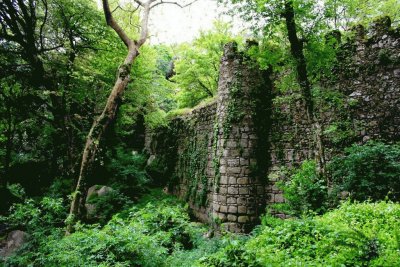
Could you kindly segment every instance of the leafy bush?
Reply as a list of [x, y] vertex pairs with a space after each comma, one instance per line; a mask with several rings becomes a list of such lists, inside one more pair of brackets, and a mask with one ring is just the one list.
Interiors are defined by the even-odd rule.
[[346, 202], [337, 210], [329, 212], [322, 216], [317, 216], [313, 218], [282, 220], [280, 224], [267, 225], [260, 228], [258, 235], [239, 245], [226, 247], [220, 251], [201, 260], [202, 266], [213, 266], [217, 267], [224, 266], [400, 266], [400, 205], [386, 202], [374, 203], [353, 204]]
[[146, 167], [146, 171], [152, 179], [154, 185], [156, 185], [160, 186], [165, 185], [166, 181], [166, 177], [168, 169], [167, 161], [166, 161], [165, 157], [164, 157], [158, 156], [160, 157], [155, 157]]
[[102, 196], [98, 196], [97, 194], [93, 194], [94, 197], [89, 198], [86, 203], [94, 205], [94, 210], [89, 214], [89, 218], [93, 219], [102, 225], [106, 224], [108, 220], [110, 220], [113, 215], [122, 210], [127, 208], [133, 204], [133, 203], [128, 197], [121, 193], [117, 190], [114, 190]]
[[310, 212], [323, 213], [326, 209], [326, 204], [328, 192], [325, 180], [318, 174], [315, 161], [304, 161], [300, 168], [295, 170], [287, 181], [278, 183], [278, 187], [283, 190], [284, 197], [286, 201], [285, 203], [277, 205], [277, 208], [289, 214], [297, 216]]
[[30, 266], [32, 259], [38, 250], [45, 245], [50, 235], [51, 236], [62, 236], [63, 232], [60, 227], [64, 225], [64, 220], [67, 216], [67, 212], [65, 208], [65, 204], [61, 198], [44, 197], [40, 200], [26, 199], [21, 203], [15, 203], [11, 208], [8, 216], [0, 216], [0, 224], [4, 223], [9, 230], [20, 230], [25, 231], [28, 235], [27, 241], [16, 255], [7, 259], [5, 266]]
[[110, 182], [112, 188], [117, 189], [126, 195], [136, 197], [145, 190], [145, 185], [147, 185], [149, 181], [149, 178], [145, 170], [146, 161], [146, 157], [144, 155], [133, 152], [120, 147], [116, 149], [116, 155], [111, 159], [110, 163], [106, 166], [108, 170], [113, 176]]
[[43, 229], [46, 229], [57, 226], [62, 225], [66, 215], [66, 211], [62, 198], [57, 198], [44, 197], [39, 202], [32, 199], [25, 199], [23, 203], [15, 203], [11, 208], [8, 216], [0, 216], [0, 223], [6, 224], [9, 228], [23, 230], [29, 233], [37, 232]]
[[381, 200], [388, 196], [390, 199], [400, 201], [400, 145], [389, 145], [379, 142], [369, 142], [363, 146], [355, 145], [345, 150], [345, 156], [335, 158], [330, 166], [334, 188], [334, 194], [344, 191], [349, 192], [352, 199], [361, 201], [369, 199], [374, 200]]
[[78, 225], [75, 233], [64, 237], [61, 231], [54, 231], [48, 236], [43, 236], [37, 247], [22, 250], [15, 256], [8, 259], [6, 263], [12, 266], [141, 266], [166, 266], [167, 258], [175, 252], [182, 252], [188, 249], [192, 250], [204, 229], [190, 222], [186, 207], [174, 198], [162, 196], [160, 191], [156, 191], [158, 196], [149, 196], [136, 206], [117, 215], [102, 228], [98, 226], [86, 226]]

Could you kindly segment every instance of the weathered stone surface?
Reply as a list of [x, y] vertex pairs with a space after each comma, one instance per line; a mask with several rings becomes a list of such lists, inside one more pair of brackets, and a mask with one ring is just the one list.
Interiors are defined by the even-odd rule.
[[0, 257], [8, 257], [18, 250], [20, 248], [25, 244], [28, 237], [28, 234], [23, 231], [17, 230], [16, 230], [9, 233], [6, 240], [0, 249]]
[[88, 189], [85, 206], [86, 210], [86, 215], [88, 219], [91, 219], [96, 218], [97, 209], [96, 211], [96, 205], [89, 203], [91, 199], [101, 197], [103, 197], [113, 192], [114, 190], [110, 187], [98, 185], [94, 185]]
[[239, 193], [239, 189], [234, 187], [229, 187], [228, 190], [228, 194], [233, 195], [237, 195]]
[[237, 180], [237, 184], [241, 185], [245, 185], [249, 183], [249, 179], [247, 178], [240, 178]]
[[239, 216], [238, 218], [238, 222], [241, 223], [247, 223], [249, 221], [249, 217], [247, 216]]
[[237, 216], [236, 215], [228, 214], [227, 216], [227, 220], [232, 222], [236, 222], [237, 218]]
[[228, 209], [228, 213], [236, 214], [238, 210], [238, 207], [236, 206], [229, 206]]
[[238, 213], [244, 214], [247, 213], [247, 207], [245, 206], [238, 206]]

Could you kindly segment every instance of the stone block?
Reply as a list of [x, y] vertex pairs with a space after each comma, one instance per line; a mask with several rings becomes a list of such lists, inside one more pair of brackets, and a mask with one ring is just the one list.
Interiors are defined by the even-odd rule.
[[228, 167], [227, 169], [227, 173], [232, 174], [240, 174], [241, 172], [241, 168], [239, 167]]
[[238, 218], [238, 222], [241, 223], [247, 223], [249, 221], [249, 217], [247, 216], [239, 216]]
[[219, 193], [222, 194], [226, 194], [227, 192], [227, 187], [220, 187]]
[[228, 184], [228, 177], [225, 175], [221, 175], [220, 182], [221, 185], [225, 185]]
[[228, 214], [227, 216], [227, 220], [231, 222], [236, 222], [237, 220], [237, 216], [236, 215]]
[[218, 195], [218, 202], [225, 204], [227, 201], [227, 197], [223, 195]]
[[237, 148], [231, 148], [233, 149], [229, 149], [227, 155], [227, 156], [234, 157], [239, 157], [240, 155], [240, 150]]
[[219, 170], [221, 174], [226, 174], [227, 170], [226, 166], [223, 165], [222, 167], [221, 165]]
[[219, 208], [219, 212], [223, 213], [227, 213], [228, 209], [228, 207], [223, 205], [222, 204]]
[[228, 140], [226, 146], [229, 148], [236, 148], [237, 146], [237, 142], [233, 140]]
[[237, 198], [237, 204], [242, 205], [246, 205], [247, 203], [247, 199], [244, 197], [241, 197]]
[[282, 203], [284, 202], [284, 198], [282, 194], [275, 194], [274, 198], [274, 202], [277, 203]]
[[237, 183], [237, 178], [232, 176], [230, 177], [229, 178], [229, 184], [232, 185], [236, 185]]
[[226, 214], [223, 213], [219, 213], [218, 216], [219, 219], [224, 222], [224, 220], [225, 222], [227, 217]]
[[227, 200], [227, 204], [236, 204], [237, 201], [235, 197], [228, 197]]
[[245, 158], [241, 157], [240, 160], [240, 165], [243, 166], [248, 166], [249, 165], [249, 161], [248, 158]]
[[249, 143], [247, 139], [241, 139], [240, 144], [240, 145], [242, 148], [246, 148], [249, 147]]
[[247, 207], [245, 206], [238, 206], [238, 213], [245, 214], [247, 213]]
[[235, 195], [237, 195], [239, 191], [239, 189], [234, 187], [228, 187], [228, 194]]
[[245, 195], [249, 194], [249, 188], [245, 187], [241, 187], [240, 189], [239, 187], [239, 194], [241, 195]]
[[227, 166], [230, 167], [240, 167], [240, 162], [238, 158], [234, 158], [236, 159], [228, 159], [227, 162]]
[[236, 214], [238, 211], [238, 207], [236, 206], [229, 206], [228, 209], [228, 213], [232, 213]]
[[249, 179], [247, 178], [238, 178], [237, 180], [237, 184], [242, 185], [247, 185], [249, 183]]
[[213, 204], [213, 210], [217, 212], [220, 211], [220, 205], [218, 204]]

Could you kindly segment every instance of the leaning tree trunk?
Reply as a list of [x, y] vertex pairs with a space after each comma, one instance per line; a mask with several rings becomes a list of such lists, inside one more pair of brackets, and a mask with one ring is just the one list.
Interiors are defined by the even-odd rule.
[[70, 210], [70, 215], [73, 216], [68, 224], [67, 232], [73, 232], [72, 228], [78, 218], [79, 219], [83, 213], [82, 211], [86, 195], [87, 186], [86, 181], [89, 173], [93, 164], [100, 141], [104, 133], [107, 129], [109, 125], [114, 119], [117, 113], [122, 94], [127, 86], [130, 79], [130, 73], [132, 65], [135, 59], [139, 54], [135, 47], [130, 50], [124, 62], [124, 64], [119, 67], [117, 79], [111, 93], [108, 98], [106, 105], [102, 113], [94, 122], [87, 137], [83, 153], [78, 181]]
[[82, 218], [87, 188], [87, 178], [93, 165], [98, 147], [102, 136], [116, 116], [119, 105], [122, 95], [130, 80], [130, 74], [133, 63], [139, 54], [139, 48], [145, 43], [148, 33], [147, 28], [151, 4], [156, 0], [149, 0], [145, 4], [141, 1], [136, 1], [143, 9], [143, 16], [141, 26], [140, 41], [131, 40], [114, 19], [110, 10], [108, 0], [103, 0], [103, 8], [107, 24], [117, 33], [128, 49], [128, 53], [123, 64], [119, 66], [117, 78], [114, 86], [109, 96], [105, 107], [102, 113], [94, 122], [88, 134], [82, 156], [81, 166], [76, 188], [71, 205], [69, 216], [67, 220], [67, 234], [74, 232], [74, 226], [77, 221]]
[[311, 90], [311, 84], [308, 78], [306, 61], [303, 50], [303, 42], [298, 39], [295, 18], [295, 14], [292, 1], [290, 0], [285, 1], [284, 13], [282, 14], [285, 20], [288, 33], [288, 38], [290, 43], [291, 53], [296, 62], [297, 80], [301, 88], [303, 97], [305, 101], [305, 106], [308, 119], [310, 123], [315, 145], [315, 156], [319, 169], [320, 174], [325, 174], [325, 159], [324, 148], [322, 142], [322, 129], [320, 123], [319, 123], [314, 111], [314, 103]]

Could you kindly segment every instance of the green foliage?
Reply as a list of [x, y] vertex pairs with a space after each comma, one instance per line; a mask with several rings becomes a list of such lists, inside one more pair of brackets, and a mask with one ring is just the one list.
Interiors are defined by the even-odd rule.
[[38, 232], [51, 227], [57, 226], [62, 224], [66, 216], [66, 212], [62, 198], [55, 198], [45, 197], [40, 200], [36, 201], [32, 199], [25, 199], [24, 202], [14, 204], [11, 208], [8, 216], [0, 216], [0, 222], [4, 223], [10, 227], [14, 229], [26, 230], [29, 233]]
[[[63, 236], [55, 233], [47, 237], [42, 236], [43, 240], [35, 251], [22, 250], [14, 257], [10, 258], [7, 262], [14, 266], [27, 266], [32, 264], [36, 266], [167, 266], [166, 261], [172, 254], [170, 261], [184, 261], [177, 255], [194, 247], [202, 232], [202, 228], [190, 223], [186, 208], [174, 198], [163, 196], [158, 190], [146, 198], [136, 206], [116, 216], [103, 228], [96, 226], [90, 227], [78, 225], [75, 233], [68, 236]], [[175, 252], [177, 259], [172, 259]], [[201, 250], [196, 255], [202, 255]], [[205, 247], [201, 249], [208, 251]]]
[[310, 212], [323, 213], [326, 209], [326, 204], [328, 193], [326, 182], [318, 173], [315, 161], [304, 161], [299, 169], [294, 170], [293, 173], [286, 182], [282, 181], [278, 183], [278, 187], [283, 190], [283, 194], [286, 201], [285, 203], [277, 205], [277, 208], [292, 215], [298, 216], [306, 214]]
[[161, 186], [166, 184], [165, 177], [167, 173], [168, 169], [168, 166], [165, 158], [163, 157], [155, 157], [146, 167], [146, 171], [150, 176], [152, 179], [154, 184], [157, 185]]
[[330, 166], [334, 187], [333, 194], [345, 191], [349, 192], [352, 199], [361, 201], [369, 199], [374, 200], [381, 200], [387, 197], [390, 199], [398, 201], [400, 198], [400, 145], [390, 145], [379, 142], [371, 141], [363, 145], [354, 145], [346, 149], [343, 156], [335, 158]]
[[200, 259], [200, 266], [205, 266], [226, 267], [235, 266], [239, 267], [254, 266], [254, 265], [248, 263], [255, 262], [255, 259], [251, 259], [252, 255], [246, 254], [244, 248], [245, 242], [249, 239], [246, 237], [238, 237], [234, 238], [222, 238], [224, 245], [217, 253], [204, 257]]
[[133, 202], [125, 195], [121, 193], [117, 190], [112, 190], [112, 191], [102, 196], [92, 195], [96, 197], [88, 198], [86, 204], [94, 205], [94, 209], [90, 211], [89, 217], [89, 221], [93, 221], [102, 225], [106, 224], [110, 220], [113, 215], [122, 210], [129, 208]]
[[230, 30], [230, 25], [217, 21], [214, 25], [214, 29], [207, 31], [201, 32], [199, 37], [194, 40], [192, 44], [183, 44], [178, 48], [177, 55], [177, 59], [175, 63], [176, 76], [172, 79], [176, 81], [180, 90], [178, 96], [178, 104], [179, 108], [192, 107], [196, 106], [203, 99], [212, 97], [216, 94], [217, 90], [219, 76], [220, 60], [223, 54], [223, 46], [234, 38]]
[[136, 196], [140, 195], [143, 191], [145, 186], [149, 183], [149, 178], [145, 170], [146, 162], [146, 158], [145, 156], [134, 151], [129, 151], [128, 149], [121, 147], [116, 147], [114, 155], [109, 155], [110, 161], [106, 166], [107, 170], [112, 176], [109, 182], [112, 188], [116, 189], [124, 193], [129, 196]]
[[261, 227], [257, 232], [255, 237], [249, 239], [246, 243], [235, 246], [228, 246], [215, 254], [202, 259], [202, 266], [341, 266], [397, 266], [400, 262], [398, 241], [400, 221], [400, 204], [380, 202], [375, 204], [371, 203], [355, 204], [346, 203], [337, 210], [328, 213], [320, 217], [286, 220]]
[[23, 200], [25, 198], [26, 194], [25, 189], [19, 184], [9, 184], [11, 185], [7, 185], [7, 189], [9, 190], [11, 194], [21, 200]]

